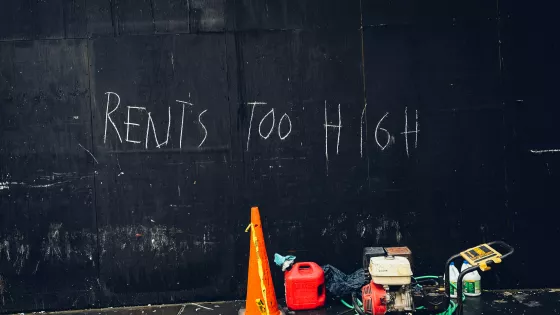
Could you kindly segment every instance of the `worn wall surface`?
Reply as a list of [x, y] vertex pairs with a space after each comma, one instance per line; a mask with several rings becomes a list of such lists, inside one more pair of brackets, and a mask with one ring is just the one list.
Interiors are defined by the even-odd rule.
[[[249, 206], [260, 205], [269, 254], [287, 253], [352, 272], [360, 266], [363, 245], [408, 245], [414, 252], [416, 274], [442, 273], [444, 259], [459, 250], [486, 241], [503, 238], [517, 247], [517, 255], [495, 271], [484, 275], [485, 288], [527, 288], [560, 286], [560, 275], [533, 266], [536, 252], [557, 256], [551, 241], [559, 238], [557, 189], [560, 178], [560, 136], [556, 132], [559, 41], [553, 26], [555, 10], [517, 1], [301, 0], [4, 0], [0, 10], [0, 310], [4, 312], [233, 299], [244, 297], [249, 239], [243, 231], [249, 220]], [[282, 274], [273, 269], [278, 295], [282, 295]]]

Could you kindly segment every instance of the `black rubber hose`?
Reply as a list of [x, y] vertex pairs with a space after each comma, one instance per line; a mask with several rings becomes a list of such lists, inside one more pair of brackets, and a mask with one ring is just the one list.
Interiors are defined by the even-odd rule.
[[366, 314], [358, 304], [356, 298], [356, 294], [354, 291], [352, 294], [352, 303], [354, 307], [354, 309], [358, 314], [362, 315], [366, 315]]

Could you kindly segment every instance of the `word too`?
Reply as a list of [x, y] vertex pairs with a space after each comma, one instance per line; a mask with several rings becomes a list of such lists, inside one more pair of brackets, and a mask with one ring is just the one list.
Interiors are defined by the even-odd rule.
[[[259, 123], [258, 129], [260, 137], [265, 140], [269, 138], [273, 132], [276, 123], [275, 114], [275, 109], [273, 108], [265, 114], [261, 119]], [[292, 123], [290, 118], [288, 114], [284, 113], [279, 120], [277, 130], [279, 139], [282, 140], [286, 139], [290, 134], [292, 130]], [[267, 102], [249, 102], [248, 105], [252, 106], [251, 111], [251, 115], [249, 123], [249, 127], [247, 141], [246, 150], [249, 151], [249, 145], [251, 137], [251, 132], [255, 109], [259, 105], [267, 105]], [[263, 124], [267, 119], [269, 116], [271, 120], [271, 125], [268, 131], [264, 135], [262, 130]], [[282, 134], [282, 123], [288, 124], [288, 130]]]

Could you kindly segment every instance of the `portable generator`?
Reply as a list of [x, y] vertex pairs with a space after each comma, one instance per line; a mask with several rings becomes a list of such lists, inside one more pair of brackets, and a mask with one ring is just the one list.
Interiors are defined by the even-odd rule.
[[[394, 313], [404, 313], [421, 312], [427, 314], [436, 314], [444, 312], [448, 314], [462, 314], [463, 308], [463, 300], [459, 297], [456, 303], [451, 300], [449, 277], [449, 266], [456, 259], [461, 257], [469, 262], [472, 267], [468, 268], [459, 274], [457, 281], [457, 292], [462, 292], [462, 281], [465, 275], [475, 270], [486, 271], [491, 269], [491, 265], [500, 263], [505, 258], [513, 253], [514, 249], [506, 243], [501, 241], [496, 241], [471, 248], [452, 256], [445, 265], [445, 277], [434, 276], [418, 277], [413, 277], [411, 262], [412, 254], [407, 247], [388, 248], [370, 247], [364, 249], [364, 268], [369, 276], [368, 283], [361, 289], [361, 304], [356, 293], [352, 293], [352, 300], [355, 310], [362, 315], [380, 315]], [[503, 255], [495, 249], [496, 245], [506, 250]]]

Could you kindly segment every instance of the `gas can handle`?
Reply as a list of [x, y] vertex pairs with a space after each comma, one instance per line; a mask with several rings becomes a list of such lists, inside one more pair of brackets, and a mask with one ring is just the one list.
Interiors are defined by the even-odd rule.
[[309, 263], [305, 262], [302, 262], [297, 264], [297, 268], [298, 272], [303, 273], [312, 273], [313, 267], [313, 265]]
[[326, 297], [325, 287], [325, 283], [321, 283], [318, 287], [318, 302], [322, 304], [325, 301]]

